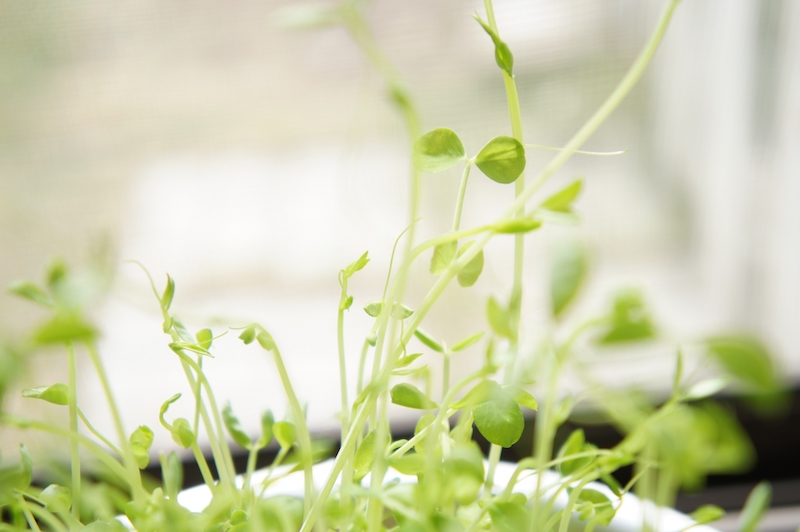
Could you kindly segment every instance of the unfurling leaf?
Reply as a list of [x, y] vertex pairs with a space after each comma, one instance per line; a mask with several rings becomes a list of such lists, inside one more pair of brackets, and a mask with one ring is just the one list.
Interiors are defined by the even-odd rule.
[[152, 444], [154, 436], [153, 432], [149, 427], [142, 425], [137, 428], [130, 436], [129, 441], [132, 453], [139, 469], [144, 469], [150, 464], [149, 450]]
[[173, 440], [183, 448], [189, 448], [195, 443], [196, 439], [194, 433], [188, 420], [184, 418], [177, 418], [172, 425], [171, 433]]
[[456, 257], [457, 247], [457, 241], [451, 241], [435, 246], [430, 266], [430, 272], [435, 275], [443, 273]]
[[411, 354], [404, 356], [398, 360], [395, 365], [395, 369], [403, 368], [408, 366], [414, 361], [422, 355], [422, 353], [414, 353], [416, 354]]
[[428, 409], [435, 408], [439, 405], [427, 397], [421, 390], [410, 384], [406, 383], [402, 383], [393, 387], [390, 392], [392, 402], [401, 406], [417, 409]]
[[475, 164], [487, 177], [501, 184], [508, 184], [514, 182], [522, 173], [526, 165], [525, 150], [521, 143], [512, 137], [504, 136], [498, 136], [489, 141], [481, 150], [475, 158]]
[[414, 334], [423, 344], [437, 352], [442, 353], [444, 352], [444, 348], [437, 342], [426, 333], [420, 329], [415, 329]]
[[230, 404], [228, 402], [222, 411], [223, 421], [231, 437], [237, 444], [245, 449], [251, 449], [252, 445], [252, 441], [249, 436], [244, 430], [239, 420], [233, 412]]
[[62, 405], [68, 405], [68, 394], [69, 390], [67, 385], [62, 383], [58, 383], [50, 386], [45, 386], [29, 389], [22, 390], [22, 396], [28, 398], [35, 398], [43, 400], [53, 404]]
[[175, 283], [173, 279], [167, 274], [167, 285], [160, 299], [161, 306], [164, 312], [168, 311], [170, 307], [174, 297], [175, 287]]
[[[616, 510], [607, 496], [601, 492], [591, 489], [582, 489], [578, 497], [578, 502], [575, 509], [578, 513], [581, 520], [591, 520], [603, 526], [608, 526], [616, 513]], [[568, 488], [569, 493], [572, 488]]]
[[[463, 287], [469, 287], [475, 284], [483, 270], [484, 262], [484, 257], [483, 250], [480, 250], [459, 272], [457, 278], [459, 285]], [[464, 244], [458, 252], [458, 257], [461, 257], [469, 248], [473, 244], [473, 240]]]
[[417, 171], [428, 173], [436, 173], [450, 168], [466, 157], [463, 145], [460, 139], [452, 130], [445, 128], [437, 128], [425, 134], [416, 141], [413, 148], [412, 162]]
[[568, 213], [572, 213], [572, 204], [581, 192], [583, 185], [583, 181], [580, 178], [554, 194], [545, 200], [541, 205], [542, 208], [555, 212]]
[[499, 35], [486, 23], [479, 16], [475, 15], [474, 17], [490, 37], [495, 45], [495, 57], [496, 63], [500, 69], [504, 71], [509, 75], [513, 75], [513, 65], [514, 61], [512, 52], [506, 43], [500, 39]]
[[357, 272], [364, 268], [370, 260], [368, 257], [368, 252], [365, 252], [354, 262], [347, 266], [344, 271], [345, 278], [349, 278]]
[[577, 244], [566, 244], [561, 246], [556, 250], [551, 267], [550, 280], [550, 287], [552, 310], [553, 316], [559, 316], [574, 299], [582, 285], [586, 276], [587, 262], [584, 251]]

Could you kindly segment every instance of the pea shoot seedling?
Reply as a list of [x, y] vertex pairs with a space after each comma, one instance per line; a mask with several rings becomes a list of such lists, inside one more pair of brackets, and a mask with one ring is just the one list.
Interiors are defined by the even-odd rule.
[[[632, 490], [660, 505], [671, 505], [678, 488], [700, 486], [707, 474], [741, 470], [752, 460], [752, 448], [732, 414], [708, 398], [733, 380], [757, 393], [771, 393], [778, 387], [771, 359], [758, 342], [739, 336], [715, 337], [700, 343], [723, 376], [699, 381], [683, 375], [683, 357], [678, 350], [672, 396], [658, 408], [636, 395], [596, 385], [575, 353], [577, 347], [651, 340], [658, 332], [639, 291], [618, 292], [609, 310], [570, 329], [560, 319], [578, 296], [588, 267], [583, 251], [565, 245], [554, 257], [550, 282], [553, 330], [533, 353], [523, 350], [521, 317], [524, 239], [546, 229], [552, 214], [571, 216], [583, 184], [577, 179], [545, 199], [536, 194], [573, 154], [606, 155], [579, 149], [630, 92], [657, 49], [679, 0], [669, 0], [649, 41], [616, 89], [562, 149], [525, 144], [512, 54], [497, 25], [491, 0], [485, 0], [485, 13], [474, 16], [491, 42], [507, 96], [511, 135], [488, 138], [476, 154], [467, 154], [457, 133], [443, 126], [421, 134], [416, 110], [392, 66], [375, 44], [356, 1], [327, 8], [305, 8], [295, 21], [344, 25], [388, 84], [392, 98], [404, 117], [411, 143], [409, 226], [396, 243], [381, 299], [359, 304], [375, 321], [362, 343], [355, 398], [348, 396], [344, 326], [355, 303], [348, 286], [369, 263], [367, 252], [338, 273], [341, 290], [337, 314], [341, 391], [341, 446], [326, 478], [314, 478], [318, 453], [280, 350], [271, 333], [259, 324], [232, 327], [242, 341], [272, 358], [291, 407], [285, 420], [265, 411], [257, 438], [246, 432], [230, 407], [219, 404], [202, 367], [217, 338], [207, 327], [193, 334], [171, 310], [176, 291], [172, 277], [161, 291], [150, 281], [163, 318], [163, 330], [192, 390], [192, 419], [176, 418], [168, 410], [181, 396], [166, 398], [157, 419], [178, 445], [192, 452], [213, 500], [202, 513], [191, 513], [177, 498], [183, 482], [182, 464], [176, 453], [159, 455], [163, 482], [155, 486], [140, 474], [150, 463], [154, 430], [144, 425], [129, 433], [122, 425], [114, 394], [96, 346], [97, 331], [86, 317], [83, 293], [62, 264], [50, 268], [44, 287], [28, 282], [13, 285], [12, 292], [52, 310], [52, 317], [33, 332], [34, 345], [64, 345], [67, 353], [68, 381], [25, 390], [22, 395], [65, 407], [69, 428], [3, 413], [2, 425], [52, 433], [69, 442], [71, 461], [65, 480], [41, 488], [34, 484], [33, 462], [23, 443], [20, 463], [0, 469], [0, 530], [106, 531], [126, 529], [113, 515], [122, 513], [138, 531], [283, 531], [514, 531], [565, 532], [576, 523], [585, 531], [611, 524], [621, 501]], [[487, 242], [502, 237], [514, 239], [514, 256], [510, 295], [489, 297], [486, 308], [489, 335], [480, 330], [450, 345], [424, 329], [426, 316], [453, 280], [467, 290], [481, 276]], [[576, 429], [558, 450], [554, 444], [556, 431], [569, 417], [577, 398], [558, 393], [560, 376], [569, 369], [587, 377], [585, 397], [625, 435], [619, 445], [600, 450]], [[450, 232], [416, 243], [421, 180], [452, 167], [463, 168]], [[470, 176], [479, 173], [501, 186], [514, 184], [514, 200], [491, 224], [462, 228], [464, 199]], [[77, 356], [87, 354], [101, 381], [117, 432], [113, 439], [96, 431], [77, 403]], [[508, 484], [494, 484], [501, 450], [520, 441], [527, 413], [537, 412], [532, 454], [519, 462]], [[436, 281], [415, 309], [403, 304], [412, 263], [426, 260]], [[389, 403], [421, 412], [414, 434], [410, 439], [393, 439], [386, 411]], [[451, 383], [450, 358], [480, 344], [487, 353], [482, 365], [464, 378]], [[427, 356], [443, 358], [441, 394], [418, 388], [413, 379], [428, 371], [417, 362]], [[304, 488], [301, 498], [270, 495], [270, 484], [295, 470], [303, 472]], [[762, 486], [748, 504], [745, 529], [750, 531], [769, 500], [769, 488]], [[527, 148], [556, 150], [554, 158], [527, 180]], [[253, 480], [258, 451], [275, 444], [279, 453], [261, 481]], [[715, 520], [724, 513], [717, 507], [702, 507], [693, 516], [699, 524]], [[625, 465], [633, 465], [633, 480], [622, 486], [611, 474]], [[249, 453], [245, 471], [235, 471], [232, 446]], [[417, 478], [416, 484], [386, 481], [389, 468]], [[492, 445], [487, 458], [472, 439], [475, 428]], [[534, 474], [535, 489], [517, 493], [517, 482]], [[92, 457], [91, 476], [82, 476], [82, 455]], [[197, 442], [202, 430], [208, 438], [210, 456], [205, 455]], [[559, 480], [553, 485], [536, 473], [557, 470]], [[417, 340], [427, 352], [410, 354], [406, 347]], [[656, 527], [652, 515], [644, 515], [643, 531]], [[530, 393], [532, 380], [539, 382], [538, 399]]]

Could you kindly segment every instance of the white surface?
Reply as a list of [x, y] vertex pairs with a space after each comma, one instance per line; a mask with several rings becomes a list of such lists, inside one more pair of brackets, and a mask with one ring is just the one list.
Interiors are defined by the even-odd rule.
[[[686, 515], [669, 508], [658, 508], [648, 502], [643, 502], [631, 494], [626, 494], [620, 503], [612, 524], [608, 527], [599, 526], [594, 529], [600, 532], [638, 532], [642, 530], [643, 515], [646, 511], [649, 516], [657, 516], [658, 522], [657, 532], [679, 532], [693, 525], [694, 521]], [[192, 511], [201, 512], [211, 500], [211, 493], [204, 484], [184, 491], [178, 497], [179, 503]], [[302, 496], [304, 490], [303, 473], [298, 471], [274, 483], [268, 490], [267, 495], [287, 495]], [[516, 467], [514, 463], [502, 462], [496, 467], [495, 486], [498, 490], [507, 485]], [[332, 459], [314, 466], [314, 479], [316, 487], [321, 488], [334, 463]], [[536, 486], [536, 475], [530, 475], [518, 481], [514, 492], [528, 495], [534, 491]], [[604, 484], [592, 483], [585, 487], [603, 492], [615, 503], [621, 501]], [[391, 469], [386, 478], [387, 482], [398, 478], [403, 482], [416, 482], [416, 477], [401, 474]], [[559, 479], [556, 473], [549, 471], [545, 473], [543, 485], [546, 490], [556, 485]], [[567, 501], [567, 494], [562, 492], [557, 499], [555, 509], [563, 508]], [[716, 529], [702, 525], [691, 528], [693, 532], [716, 532]], [[253, 476], [254, 486], [266, 476], [266, 470], [261, 470]], [[586, 522], [580, 522], [573, 514], [575, 529], [582, 529]], [[363, 482], [368, 483], [368, 478]]]

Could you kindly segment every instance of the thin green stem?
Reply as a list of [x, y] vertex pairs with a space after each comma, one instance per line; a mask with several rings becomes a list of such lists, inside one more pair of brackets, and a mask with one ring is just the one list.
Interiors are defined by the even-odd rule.
[[51, 513], [40, 506], [36, 505], [28, 505], [28, 510], [56, 532], [67, 532], [68, 530], [67, 526], [62, 523], [63, 522]]
[[301, 461], [303, 465], [304, 473], [304, 515], [308, 515], [311, 507], [314, 502], [314, 491], [312, 463], [312, 450], [310, 434], [307, 426], [303, 409], [296, 395], [279, 350], [276, 345], [272, 351], [273, 357], [292, 410], [294, 421], [298, 429], [298, 435], [301, 447]]
[[[75, 350], [73, 344], [70, 342], [66, 344], [68, 356], [68, 393], [69, 427], [70, 431], [77, 434], [78, 430], [77, 384], [77, 363]], [[81, 467], [79, 451], [79, 443], [75, 440], [70, 440], [71, 474], [71, 479], [73, 502], [73, 516], [79, 517], [81, 498]]]
[[93, 342], [86, 342], [86, 348], [101, 382], [104, 392], [120, 442], [120, 446], [123, 452], [123, 461], [132, 481], [132, 485], [136, 486], [133, 493], [134, 500], [142, 500], [145, 496], [145, 491], [142, 485], [140, 471], [137, 464], [124, 429], [119, 409], [113, 395], [108, 377], [96, 347]]
[[201, 473], [201, 475], [205, 483], [213, 493], [216, 491], [217, 487], [215, 483], [213, 475], [203, 454], [195, 439], [190, 448]]
[[123, 452], [109, 440], [93, 427], [93, 426], [88, 420], [80, 408], [78, 408], [78, 414], [80, 418], [89, 431], [93, 434], [113, 451], [122, 458], [123, 456]]
[[340, 283], [342, 287], [337, 318], [337, 342], [339, 361], [340, 384], [341, 406], [341, 437], [343, 438], [346, 433], [349, 426], [349, 403], [347, 389], [346, 362], [344, 336], [344, 314], [348, 295], [347, 293], [348, 279], [342, 270], [339, 277]]
[[467, 161], [464, 168], [460, 184], [452, 228], [453, 232], [457, 232], [460, 227], [463, 206], [468, 179], [472, 163], [471, 161]]
[[18, 495], [17, 498], [19, 505], [21, 508], [31, 530], [38, 532], [42, 532], [41, 531], [36, 520], [32, 514], [30, 509], [27, 503], [22, 495]]

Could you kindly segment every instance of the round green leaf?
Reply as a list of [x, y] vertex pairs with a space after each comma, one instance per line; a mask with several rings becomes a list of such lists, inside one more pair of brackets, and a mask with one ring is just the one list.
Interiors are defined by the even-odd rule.
[[188, 420], [184, 418], [177, 418], [172, 426], [171, 432], [173, 440], [184, 448], [189, 448], [195, 443], [195, 436], [191, 428], [191, 426]]
[[446, 170], [465, 158], [464, 146], [458, 136], [452, 130], [445, 128], [437, 128], [425, 134], [416, 141], [413, 148], [412, 162], [415, 168], [421, 172], [434, 173]]
[[504, 393], [498, 384], [489, 399], [476, 405], [473, 409], [474, 423], [482, 435], [491, 443], [505, 447], [509, 447], [518, 441], [522, 434], [524, 426], [524, 418], [521, 410], [516, 401], [508, 393]]
[[213, 334], [211, 329], [206, 328], [197, 332], [196, 337], [198, 345], [205, 350], [209, 349], [212, 343], [213, 339]]
[[39, 496], [40, 500], [45, 503], [45, 507], [48, 511], [60, 513], [68, 512], [72, 504], [72, 496], [71, 491], [69, 488], [55, 484], [51, 484], [44, 489]]
[[512, 137], [504, 136], [498, 136], [489, 141], [481, 150], [475, 158], [475, 164], [487, 177], [501, 184], [508, 184], [513, 182], [520, 176], [526, 165], [525, 150], [521, 143]]

